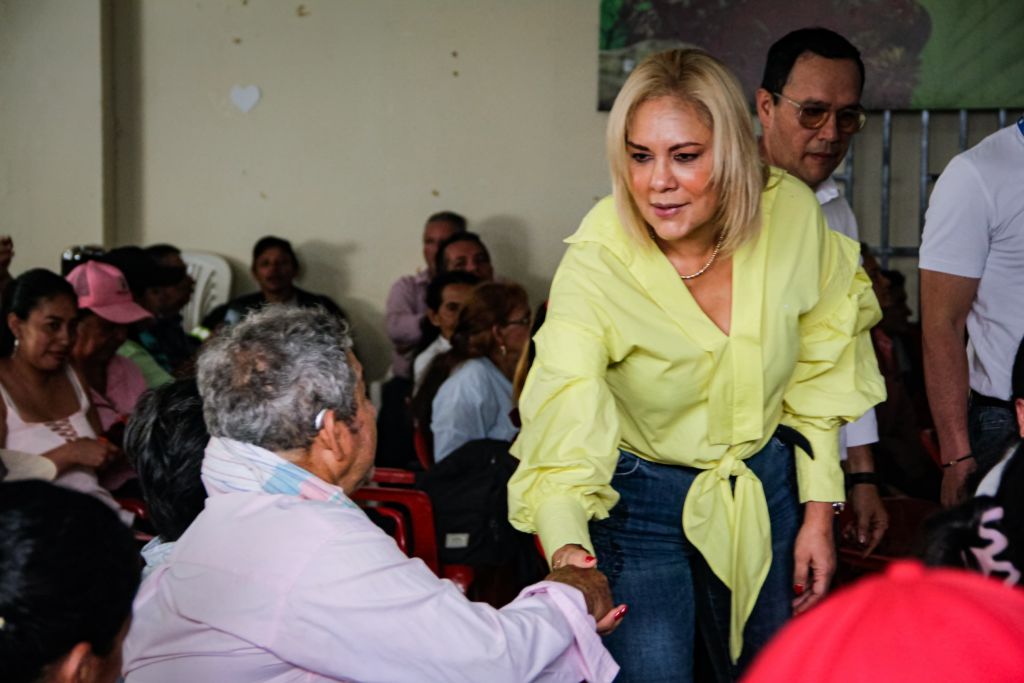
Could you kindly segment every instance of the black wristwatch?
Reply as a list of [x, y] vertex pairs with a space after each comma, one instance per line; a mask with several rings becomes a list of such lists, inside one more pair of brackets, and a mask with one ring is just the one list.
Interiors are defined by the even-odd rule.
[[846, 489], [850, 491], [854, 486], [864, 484], [873, 485], [879, 488], [880, 480], [878, 472], [859, 472], [855, 473], [850, 473], [846, 475]]

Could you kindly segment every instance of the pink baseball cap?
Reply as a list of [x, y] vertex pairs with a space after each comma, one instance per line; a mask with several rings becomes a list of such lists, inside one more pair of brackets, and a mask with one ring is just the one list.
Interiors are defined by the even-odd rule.
[[131, 292], [121, 271], [111, 265], [93, 260], [77, 266], [65, 277], [73, 287], [77, 295], [79, 308], [88, 309], [100, 317], [113, 323], [126, 324], [153, 317], [150, 313], [134, 302]]
[[913, 561], [894, 562], [882, 573], [867, 577], [831, 596], [805, 614], [794, 618], [769, 644], [754, 663], [742, 683], [791, 683], [827, 681], [831, 683], [876, 683], [880, 681], [926, 681], [930, 683], [1009, 683], [1024, 680], [1024, 591], [962, 569], [927, 568]]

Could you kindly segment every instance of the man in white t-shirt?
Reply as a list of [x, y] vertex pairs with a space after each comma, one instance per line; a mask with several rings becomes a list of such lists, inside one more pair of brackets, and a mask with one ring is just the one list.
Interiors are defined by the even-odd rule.
[[[963, 499], [967, 476], [978, 467], [986, 469], [998, 459], [1007, 440], [1018, 430], [1010, 397], [1013, 360], [1024, 331], [1024, 116], [1018, 122], [991, 135], [950, 162], [935, 185], [930, 199], [920, 253], [922, 318], [927, 395], [939, 437], [943, 467], [942, 504], [949, 506]], [[964, 351], [965, 329], [971, 339]]]
[[[791, 32], [772, 45], [768, 53], [762, 84], [756, 94], [756, 108], [762, 127], [761, 152], [765, 161], [801, 179], [814, 190], [830, 228], [858, 241], [857, 222], [850, 206], [841, 195], [831, 175], [844, 158], [852, 138], [863, 126], [865, 115], [860, 103], [864, 77], [864, 67], [858, 50], [838, 33], [822, 28], [807, 28]], [[877, 420], [873, 408], [857, 421], [845, 426], [840, 432], [840, 444], [850, 482], [849, 501], [857, 520], [857, 538], [868, 553], [876, 546], [888, 525], [888, 517], [879, 495], [871, 444], [878, 442]]]

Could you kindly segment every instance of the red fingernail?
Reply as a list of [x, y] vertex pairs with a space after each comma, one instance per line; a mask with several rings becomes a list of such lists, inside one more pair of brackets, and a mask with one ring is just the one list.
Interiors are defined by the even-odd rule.
[[805, 590], [805, 586], [802, 584], [794, 584], [793, 591], [796, 596], [801, 596]]
[[591, 562], [596, 560], [596, 558], [592, 556], [588, 555], [584, 558], [585, 560], [585, 562]]
[[628, 605], [623, 605], [620, 609], [615, 612], [614, 616], [614, 620], [618, 621], [622, 619], [628, 611]]

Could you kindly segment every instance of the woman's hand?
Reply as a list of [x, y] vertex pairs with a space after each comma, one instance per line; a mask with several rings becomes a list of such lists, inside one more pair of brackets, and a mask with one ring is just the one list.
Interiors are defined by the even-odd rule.
[[797, 536], [794, 551], [795, 560], [794, 583], [793, 589], [796, 596], [792, 604], [794, 614], [803, 613], [823, 598], [827, 592], [836, 567], [836, 558], [832, 527], [833, 512], [831, 503], [811, 501], [805, 504], [805, 517]]
[[597, 632], [604, 635], [613, 631], [625, 615], [628, 609], [626, 605], [615, 606], [606, 577], [594, 568], [586, 569], [570, 564], [552, 570], [544, 580], [560, 582], [578, 589], [583, 594], [589, 614], [595, 619]]
[[566, 544], [553, 553], [551, 565], [552, 569], [557, 569], [569, 565], [585, 568], [596, 568], [597, 564], [596, 558], [580, 544]]
[[82, 466], [94, 469], [99, 469], [110, 463], [119, 454], [119, 449], [105, 440], [101, 440], [89, 438], [80, 438], [68, 442], [41, 455], [53, 461], [57, 469], [58, 475], [75, 466]]

